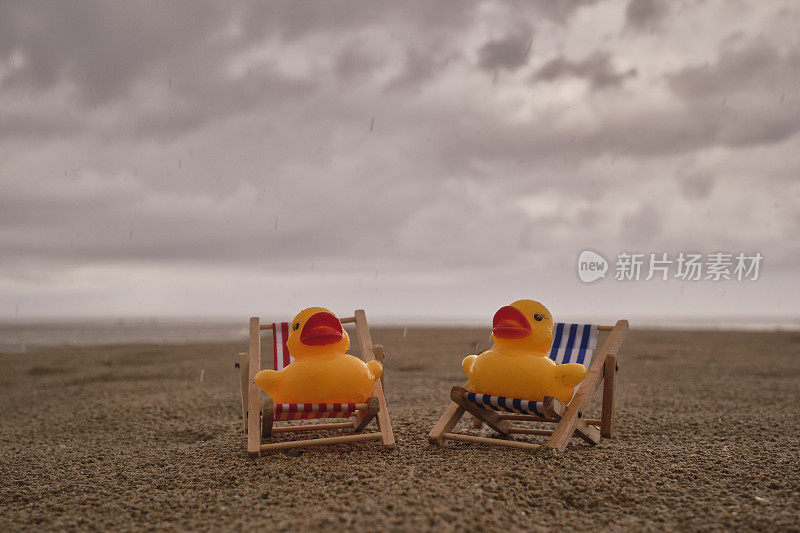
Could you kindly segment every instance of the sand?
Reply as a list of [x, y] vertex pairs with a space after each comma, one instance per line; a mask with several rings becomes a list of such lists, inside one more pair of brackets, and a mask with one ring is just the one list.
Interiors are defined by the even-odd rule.
[[167, 529], [372, 530], [381, 527], [391, 531], [476, 529], [521, 531], [571, 528], [630, 529], [713, 529], [800, 530], [800, 334], [639, 331], [634, 329], [621, 355], [617, 437], [592, 448], [575, 439], [565, 452], [552, 456], [504, 448], [454, 443], [430, 448], [425, 435], [446, 406], [449, 388], [463, 380], [459, 365], [462, 356], [487, 345], [487, 330], [425, 330], [375, 329], [373, 338], [386, 346], [386, 388], [398, 446], [393, 452], [382, 452], [374, 443], [278, 452], [255, 461], [246, 458], [234, 357], [245, 343], [166, 346], [65, 347], [0, 357], [0, 529]]

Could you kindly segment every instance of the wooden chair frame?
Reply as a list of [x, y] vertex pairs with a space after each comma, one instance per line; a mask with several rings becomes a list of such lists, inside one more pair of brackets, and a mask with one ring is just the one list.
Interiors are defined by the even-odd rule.
[[[263, 453], [276, 450], [308, 446], [367, 441], [380, 440], [384, 449], [393, 449], [396, 445], [383, 390], [383, 375], [374, 385], [372, 395], [365, 404], [356, 404], [356, 410], [347, 422], [295, 425], [274, 427], [275, 406], [272, 398], [262, 392], [254, 381], [254, 377], [261, 369], [261, 331], [274, 329], [272, 323], [262, 325], [259, 317], [251, 317], [250, 322], [249, 353], [239, 353], [239, 365], [241, 380], [242, 411], [247, 437], [247, 453], [252, 457], [258, 457]], [[362, 357], [365, 362], [376, 360], [383, 362], [384, 356], [383, 347], [372, 343], [364, 310], [356, 310], [354, 316], [341, 319], [342, 324], [355, 323], [357, 336], [360, 344]], [[269, 438], [273, 433], [294, 432], [308, 432], [339, 429], [352, 430], [351, 434], [320, 438], [313, 438], [262, 444], [262, 438]], [[373, 419], [377, 422], [378, 431], [366, 433], [362, 432]], [[258, 413], [258, 416], [250, 416], [250, 413]]]
[[[475, 427], [479, 427], [484, 423], [503, 437], [515, 434], [540, 435], [550, 437], [544, 446], [561, 451], [565, 449], [571, 438], [578, 437], [592, 445], [598, 444], [602, 437], [613, 437], [614, 427], [615, 391], [618, 353], [629, 331], [628, 320], [620, 320], [613, 326], [598, 326], [599, 331], [610, 331], [609, 335], [593, 360], [584, 379], [568, 405], [550, 396], [544, 398], [543, 404], [545, 417], [512, 413], [501, 413], [479, 407], [466, 399], [468, 382], [462, 387], [453, 387], [450, 393], [451, 403], [430, 432], [429, 443], [441, 446], [444, 440], [448, 440], [505, 446], [530, 450], [539, 449], [542, 445], [534, 443], [454, 433], [453, 429], [467, 411], [475, 417]], [[583, 417], [584, 410], [601, 384], [603, 384], [601, 419], [588, 419]], [[512, 425], [511, 421], [544, 422], [557, 424], [553, 430], [539, 429]]]

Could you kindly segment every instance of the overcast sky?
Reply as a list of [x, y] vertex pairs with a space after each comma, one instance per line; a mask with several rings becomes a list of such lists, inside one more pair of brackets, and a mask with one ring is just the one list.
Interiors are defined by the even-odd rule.
[[[621, 317], [666, 323], [717, 317], [738, 321], [798, 319], [800, 309], [800, 6], [796, 1], [528, 1], [524, 2], [334, 1], [313, 2], [46, 2], [0, 1], [0, 320], [52, 317], [290, 317], [302, 307], [322, 304], [341, 314], [363, 306], [376, 321], [488, 322], [496, 308], [523, 296], [543, 301], [558, 318], [607, 322]], [[763, 254], [758, 281], [615, 281], [614, 263], [619, 252], [678, 252]], [[588, 285], [578, 280], [576, 259], [588, 247], [611, 262], [606, 278]]]

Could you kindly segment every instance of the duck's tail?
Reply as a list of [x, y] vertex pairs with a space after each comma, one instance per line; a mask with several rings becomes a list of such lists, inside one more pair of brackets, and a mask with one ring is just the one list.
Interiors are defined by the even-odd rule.
[[382, 365], [378, 360], [373, 360], [366, 363], [371, 378], [373, 383], [381, 377], [382, 373]]
[[570, 387], [574, 387], [582, 381], [586, 375], [587, 371], [584, 365], [577, 363], [567, 363], [558, 365], [556, 371], [556, 379], [561, 382], [566, 386]]
[[470, 377], [470, 373], [474, 362], [478, 356], [476, 355], [469, 355], [463, 359], [462, 364], [462, 369], [468, 378]]

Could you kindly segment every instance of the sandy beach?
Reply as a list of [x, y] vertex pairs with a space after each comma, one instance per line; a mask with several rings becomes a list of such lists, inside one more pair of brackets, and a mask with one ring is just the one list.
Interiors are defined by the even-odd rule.
[[385, 386], [398, 447], [386, 453], [373, 444], [310, 448], [276, 453], [254, 461], [246, 457], [235, 358], [245, 343], [46, 348], [34, 353], [0, 354], [0, 529], [152, 529], [377, 530], [435, 530], [660, 529], [799, 530], [800, 522], [800, 333], [640, 331], [634, 327], [620, 357], [617, 437], [592, 448], [575, 439], [564, 453], [554, 455], [454, 443], [430, 448], [425, 435], [448, 403], [448, 388], [463, 381], [460, 359], [488, 345], [488, 330], [475, 329], [397, 329], [373, 329], [373, 338], [386, 347]]

